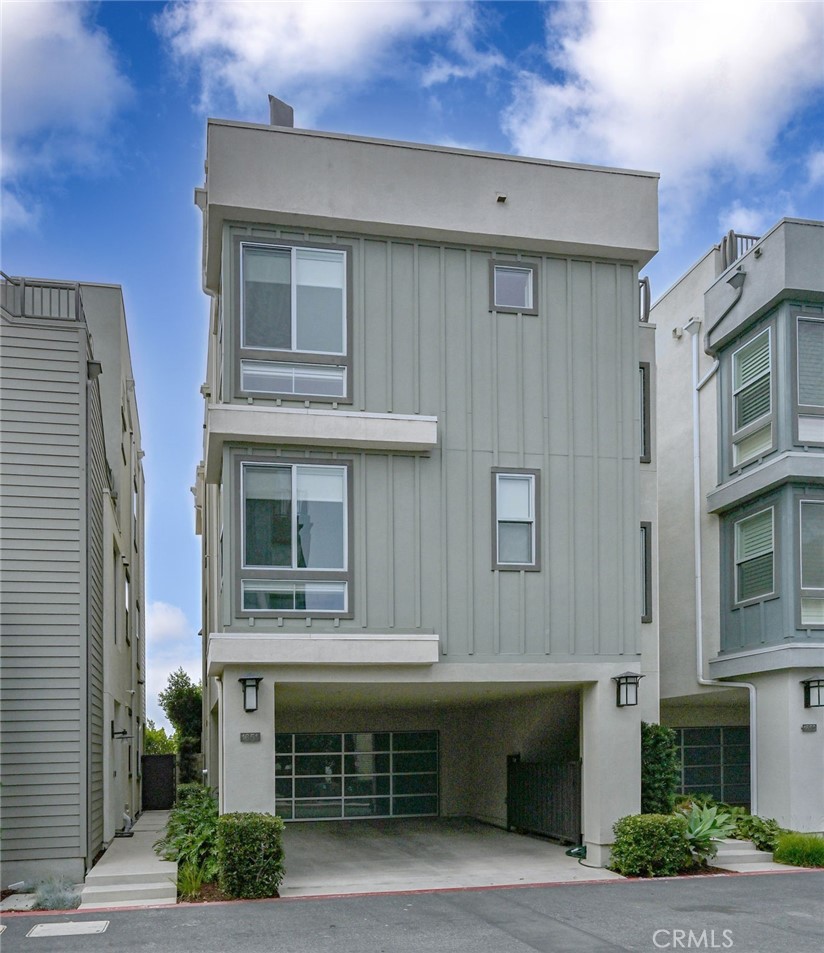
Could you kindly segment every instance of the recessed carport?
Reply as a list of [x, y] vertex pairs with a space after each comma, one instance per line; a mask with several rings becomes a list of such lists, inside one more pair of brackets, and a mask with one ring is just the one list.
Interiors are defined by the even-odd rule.
[[587, 867], [566, 855], [564, 848], [541, 838], [518, 835], [467, 818], [406, 818], [402, 819], [338, 821], [288, 824], [285, 833], [286, 877], [280, 889], [281, 897], [292, 897], [442, 889], [452, 889], [617, 879], [621, 876], [602, 868]]

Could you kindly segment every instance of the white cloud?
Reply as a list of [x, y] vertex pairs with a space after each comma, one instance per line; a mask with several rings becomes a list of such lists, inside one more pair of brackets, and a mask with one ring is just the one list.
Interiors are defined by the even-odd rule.
[[824, 182], [824, 150], [818, 150], [809, 155], [807, 161], [807, 165], [808, 187], [814, 187]]
[[643, 2], [552, 4], [547, 15], [547, 55], [553, 78], [526, 72], [517, 79], [513, 102], [504, 117], [504, 126], [518, 152], [565, 160], [607, 163], [662, 172], [662, 189], [687, 192], [705, 188], [713, 179], [730, 181], [741, 173], [759, 173], [769, 167], [771, 150], [779, 133], [816, 88], [824, 88], [821, 64], [824, 57], [824, 7], [817, 3], [774, 2]]
[[787, 192], [782, 192], [766, 200], [745, 204], [738, 200], [720, 210], [718, 216], [718, 224], [719, 234], [724, 234], [731, 229], [740, 234], [761, 236], [781, 217], [794, 215], [793, 199]]
[[160, 601], [156, 601], [149, 604], [145, 622], [147, 643], [146, 650], [146, 663], [147, 669], [146, 682], [147, 718], [153, 720], [158, 727], [163, 726], [170, 730], [170, 725], [157, 701], [158, 693], [166, 688], [169, 674], [181, 667], [187, 672], [195, 684], [201, 680], [201, 642], [194, 627], [179, 607]]
[[2, 171], [4, 180], [15, 185], [12, 202], [3, 204], [6, 226], [29, 226], [35, 218], [26, 184], [38, 175], [62, 175], [79, 169], [100, 168], [105, 154], [105, 139], [115, 115], [131, 94], [130, 84], [120, 71], [106, 33], [90, 23], [91, 3], [65, 3], [16, 2], [2, 4]]
[[390, 2], [353, 2], [349, 0], [303, 0], [299, 2], [247, 2], [216, 3], [209, 0], [170, 3], [158, 19], [158, 28], [181, 63], [197, 70], [200, 83], [200, 108], [207, 111], [222, 107], [227, 93], [243, 115], [261, 116], [269, 92], [295, 105], [298, 125], [310, 125], [325, 106], [342, 99], [349, 89], [381, 75], [400, 76], [418, 68], [404, 62], [404, 45], [422, 39], [444, 38], [455, 60], [438, 54], [420, 81], [429, 85], [455, 78], [473, 77], [502, 63], [497, 54], [478, 52], [471, 41], [476, 27], [473, 7], [465, 0], [434, 2], [423, 0], [394, 0]]

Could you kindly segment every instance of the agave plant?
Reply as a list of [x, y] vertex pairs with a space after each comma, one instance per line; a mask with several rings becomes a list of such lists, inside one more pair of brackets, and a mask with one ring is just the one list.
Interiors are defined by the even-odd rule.
[[714, 857], [717, 852], [717, 846], [715, 842], [732, 835], [737, 827], [735, 821], [729, 813], [719, 811], [717, 804], [710, 807], [701, 807], [694, 805], [689, 813], [684, 812], [687, 818], [687, 828], [685, 835], [692, 854], [699, 863], [705, 864]]

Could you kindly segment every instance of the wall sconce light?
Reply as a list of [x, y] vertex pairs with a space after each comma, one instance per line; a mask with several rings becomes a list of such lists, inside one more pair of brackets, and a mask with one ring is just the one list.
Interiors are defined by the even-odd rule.
[[811, 708], [824, 707], [824, 678], [811, 678], [800, 682], [804, 687], [804, 708]]
[[249, 712], [257, 710], [258, 706], [258, 686], [262, 679], [261, 677], [249, 676], [238, 678], [243, 690], [244, 704], [244, 711]]
[[617, 707], [637, 706], [638, 702], [638, 686], [641, 678], [646, 676], [630, 672], [626, 672], [618, 676], [612, 678], [616, 683], [616, 703]]

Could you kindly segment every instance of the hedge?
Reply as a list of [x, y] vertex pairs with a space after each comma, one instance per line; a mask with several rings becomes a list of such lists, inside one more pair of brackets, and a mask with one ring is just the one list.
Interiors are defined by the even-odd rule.
[[779, 838], [775, 848], [773, 858], [775, 862], [801, 867], [824, 867], [824, 837], [814, 834], [792, 833], [784, 833]]
[[284, 824], [280, 817], [262, 813], [229, 813], [221, 816], [218, 821], [218, 856], [220, 889], [230, 897], [250, 899], [278, 896], [278, 889], [284, 877], [284, 858], [282, 838]]
[[629, 816], [619, 819], [614, 826], [615, 841], [613, 845], [611, 869], [628, 876], [674, 876], [695, 866], [686, 837], [687, 819], [681, 814], [643, 814]]

